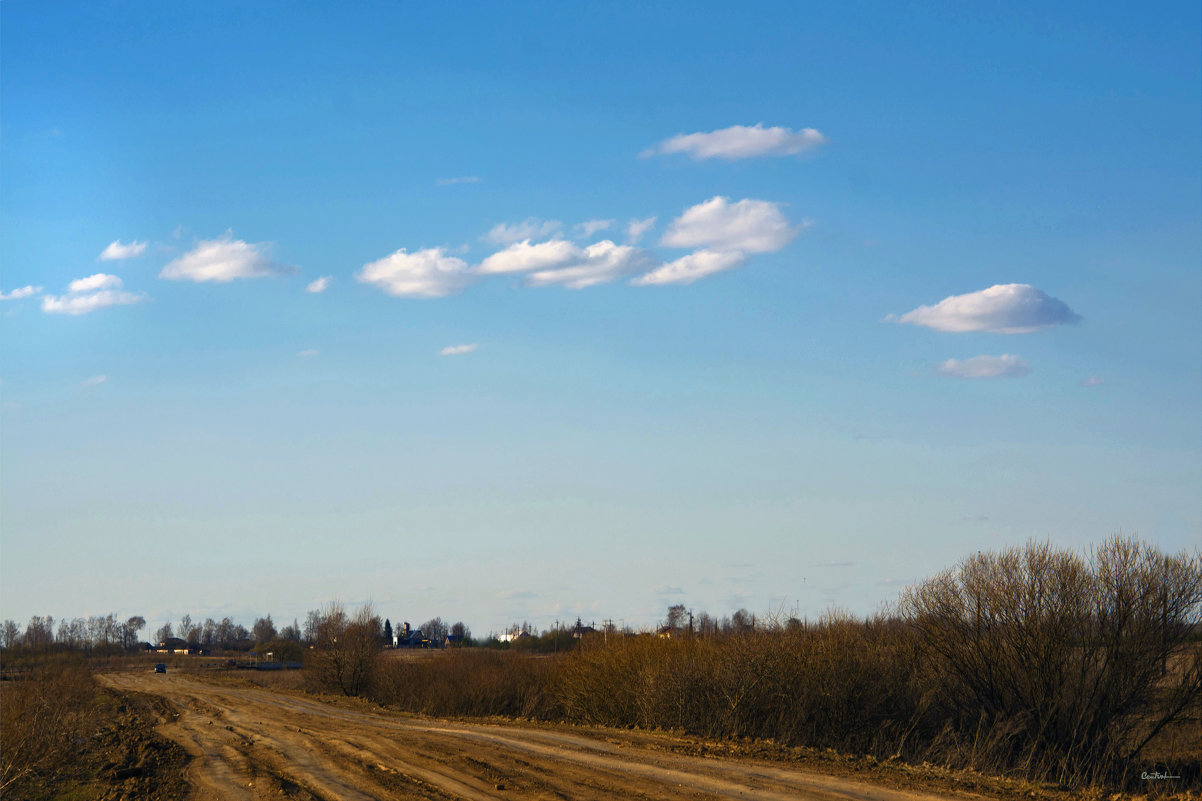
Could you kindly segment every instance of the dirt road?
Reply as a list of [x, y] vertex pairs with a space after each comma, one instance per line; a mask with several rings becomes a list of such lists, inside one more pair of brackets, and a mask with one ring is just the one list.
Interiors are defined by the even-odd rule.
[[213, 685], [178, 674], [159, 675], [148, 673], [105, 674], [100, 680], [118, 692], [133, 691], [163, 696], [174, 705], [179, 717], [163, 724], [158, 731], [183, 745], [193, 756], [190, 779], [198, 799], [311, 799], [361, 801], [384, 799], [675, 799], [764, 799], [776, 801], [843, 799], [909, 801], [935, 798], [766, 763], [682, 755], [655, 748], [653, 740], [633, 733], [599, 732], [594, 737], [575, 729], [497, 725], [419, 719], [343, 707], [262, 689]]

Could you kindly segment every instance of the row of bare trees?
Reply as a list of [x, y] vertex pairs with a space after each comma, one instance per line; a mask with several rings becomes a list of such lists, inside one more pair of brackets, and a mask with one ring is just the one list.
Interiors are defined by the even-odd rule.
[[22, 647], [39, 650], [57, 647], [75, 650], [130, 650], [136, 647], [139, 641], [139, 633], [147, 624], [142, 616], [132, 616], [122, 622], [113, 614], [60, 620], [56, 630], [53, 616], [33, 616], [23, 630], [14, 620], [5, 620], [0, 626], [0, 647], [7, 649]]

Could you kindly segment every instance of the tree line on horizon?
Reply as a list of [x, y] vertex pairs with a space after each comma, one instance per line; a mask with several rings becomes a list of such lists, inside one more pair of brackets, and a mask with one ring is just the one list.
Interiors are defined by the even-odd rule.
[[[278, 630], [271, 614], [257, 618], [249, 629], [231, 618], [195, 620], [187, 613], [177, 621], [167, 621], [154, 631], [153, 639], [145, 642], [139, 634], [148, 626], [145, 617], [136, 614], [123, 621], [113, 614], [57, 619], [50, 615], [32, 617], [24, 627], [9, 618], [0, 623], [0, 649], [48, 650], [53, 649], [106, 654], [135, 651], [177, 639], [189, 647], [211, 651], [244, 651], [275, 644], [290, 652], [289, 644], [298, 647], [318, 644], [333, 609], [342, 605], [333, 601], [325, 607], [308, 611], [304, 624], [297, 619]], [[630, 635], [650, 632], [605, 621], [598, 630], [578, 619], [573, 627], [558, 622], [540, 632], [527, 621], [512, 624], [500, 635], [490, 633], [485, 639], [473, 639], [470, 627], [462, 621], [448, 623], [438, 615], [411, 629], [422, 633], [432, 647], [443, 647], [449, 635], [456, 644], [469, 647], [478, 646], [552, 652], [569, 648], [581, 632]], [[744, 608], [720, 618], [703, 611], [695, 615], [682, 604], [669, 605], [665, 619], [656, 630], [661, 633], [707, 636], [753, 631], [767, 622], [768, 627], [781, 625], [780, 616], [758, 617]], [[380, 619], [372, 612], [370, 626], [382, 647], [389, 647], [401, 630], [399, 623], [395, 630], [390, 618]], [[790, 617], [785, 624], [798, 625], [801, 621]]]
[[[114, 614], [58, 619], [50, 615], [32, 617], [24, 627], [9, 618], [0, 623], [0, 649], [61, 650], [108, 654], [134, 651], [176, 640], [199, 649], [229, 651], [242, 650], [274, 644], [314, 645], [321, 640], [329, 611], [337, 604], [330, 604], [327, 609], [310, 610], [303, 625], [296, 619], [278, 630], [271, 614], [256, 619], [250, 629], [227, 616], [219, 621], [211, 618], [195, 622], [188, 613], [178, 621], [167, 621], [155, 631], [153, 642], [142, 641], [140, 634], [147, 626], [146, 619], [139, 614], [122, 621]], [[469, 627], [460, 620], [449, 624], [436, 616], [417, 627], [430, 641], [441, 646], [449, 634], [459, 643], [474, 645]], [[391, 619], [380, 620], [373, 617], [373, 635], [384, 648], [392, 643], [394, 633]]]

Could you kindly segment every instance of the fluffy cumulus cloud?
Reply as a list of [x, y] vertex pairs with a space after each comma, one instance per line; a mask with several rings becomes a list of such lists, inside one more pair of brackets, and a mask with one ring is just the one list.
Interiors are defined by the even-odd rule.
[[[660, 244], [694, 251], [667, 263], [635, 243], [658, 222], [656, 216], [629, 220], [625, 227], [626, 245], [606, 239], [584, 246], [566, 237], [559, 222], [529, 218], [519, 223], [496, 225], [482, 239], [504, 245], [471, 268], [442, 248], [421, 250], [411, 254], [403, 249], [382, 260], [364, 266], [356, 276], [359, 281], [376, 285], [393, 295], [439, 297], [459, 291], [475, 278], [500, 275], [521, 275], [526, 286], [560, 286], [579, 289], [633, 276], [632, 285], [684, 284], [743, 265], [751, 254], [780, 250], [810, 223], [790, 224], [778, 204], [750, 198], [733, 202], [728, 197], [718, 196], [685, 210], [667, 229]], [[573, 226], [571, 230], [580, 239], [615, 226], [614, 219], [594, 219]], [[310, 286], [309, 291], [319, 291], [325, 287], [321, 279]]]
[[484, 259], [476, 269], [479, 274], [526, 274], [526, 284], [533, 286], [560, 285], [574, 289], [578, 289], [606, 282], [654, 267], [657, 261], [648, 252], [632, 246], [620, 246], [607, 239], [583, 248], [567, 240], [555, 239], [532, 245], [528, 240], [517, 243]]
[[562, 224], [557, 221], [545, 221], [534, 218], [529, 218], [521, 222], [511, 224], [501, 223], [494, 226], [482, 239], [495, 244], [509, 244], [523, 240], [544, 238], [550, 236], [561, 228]]
[[663, 246], [685, 248], [707, 248], [712, 250], [747, 253], [762, 253], [780, 250], [799, 233], [806, 223], [799, 227], [791, 226], [781, 210], [779, 204], [760, 200], [746, 199], [731, 203], [727, 197], [718, 196], [683, 211], [671, 224], [660, 241]]
[[1030, 333], [1060, 325], [1079, 322], [1080, 317], [1063, 302], [1029, 285], [1016, 283], [995, 286], [976, 292], [949, 297], [932, 306], [922, 306], [898, 317], [891, 316], [885, 319], [895, 322], [918, 325], [949, 332], [986, 332], [1008, 334]]
[[577, 249], [571, 258], [551, 268], [535, 270], [527, 275], [526, 282], [532, 286], [560, 285], [572, 289], [579, 289], [607, 282], [652, 268], [657, 261], [647, 252], [632, 246], [619, 246], [609, 240], [603, 240], [583, 249]]
[[39, 293], [44, 289], [40, 286], [27, 285], [27, 286], [14, 289], [7, 293], [0, 292], [0, 300], [12, 300], [25, 298]]
[[70, 293], [81, 293], [105, 289], [119, 288], [122, 284], [121, 279], [115, 275], [100, 273], [69, 282], [68, 289]]
[[295, 272], [294, 268], [273, 262], [269, 257], [270, 244], [266, 243], [250, 243], [234, 239], [229, 231], [217, 239], [201, 241], [191, 250], [170, 262], [161, 271], [159, 276], [164, 279], [200, 282], [229, 282], [236, 279], [265, 277]]
[[785, 156], [798, 154], [824, 144], [828, 141], [817, 129], [805, 128], [798, 131], [783, 127], [765, 128], [761, 122], [753, 126], [736, 125], [724, 129], [674, 136], [643, 152], [642, 156], [683, 153], [696, 160], [717, 159], [734, 160], [767, 156]]
[[1031, 368], [1025, 360], [1015, 355], [1004, 354], [1000, 356], [982, 355], [963, 360], [949, 359], [935, 368], [936, 374], [946, 377], [974, 379], [1018, 378], [1030, 374]]
[[527, 239], [516, 243], [485, 258], [476, 269], [482, 275], [521, 273], [561, 266], [578, 257], [582, 250], [568, 240], [557, 239], [535, 244]]
[[366, 264], [356, 275], [357, 281], [375, 286], [390, 295], [401, 297], [437, 298], [452, 294], [467, 286], [471, 279], [468, 265], [461, 259], [448, 255], [443, 248], [429, 248], [410, 253], [403, 248], [382, 259]]
[[315, 294], [324, 292], [329, 286], [332, 279], [330, 276], [322, 276], [309, 283], [305, 289], [306, 292]]
[[144, 300], [146, 296], [121, 290], [122, 282], [118, 276], [99, 273], [70, 282], [67, 293], [61, 296], [47, 295], [42, 298], [42, 310], [47, 313], [58, 314], [80, 315], [110, 306], [135, 304]]
[[478, 344], [472, 343], [445, 347], [439, 351], [439, 355], [444, 356], [451, 356], [462, 355], [473, 352], [478, 349]]
[[147, 247], [147, 243], [143, 242], [133, 241], [128, 244], [115, 240], [104, 249], [99, 256], [99, 259], [107, 261], [114, 260], [124, 260], [142, 255], [145, 251]]
[[709, 275], [741, 266], [746, 260], [746, 256], [742, 253], [730, 251], [716, 251], [702, 249], [665, 264], [646, 274], [633, 279], [630, 283], [639, 285], [687, 284]]

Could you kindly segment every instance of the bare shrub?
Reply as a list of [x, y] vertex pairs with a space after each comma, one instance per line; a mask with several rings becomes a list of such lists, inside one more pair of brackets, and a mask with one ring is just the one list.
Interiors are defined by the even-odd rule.
[[757, 737], [786, 743], [875, 751], [896, 747], [913, 725], [919, 699], [912, 682], [918, 641], [900, 622], [880, 618], [866, 622], [833, 615], [817, 627], [678, 639], [627, 637], [608, 644], [596, 640], [561, 660], [554, 689], [568, 718], [579, 722], [618, 726], [672, 728], [711, 737]]
[[340, 603], [332, 602], [319, 612], [309, 614], [312, 627], [313, 647], [306, 660], [307, 672], [320, 690], [340, 692], [349, 696], [359, 696], [367, 694], [375, 677], [380, 658], [380, 646], [382, 623], [369, 604], [361, 608], [353, 618], [348, 616]]
[[436, 655], [416, 660], [388, 660], [380, 669], [373, 699], [390, 706], [409, 711], [442, 716], [491, 716], [498, 715], [545, 719], [558, 716], [551, 704], [548, 686], [552, 672], [552, 659], [484, 649], [450, 649]]
[[901, 604], [931, 657], [926, 681], [940, 688], [936, 714], [946, 724], [932, 742], [949, 760], [984, 769], [1017, 770], [1031, 777], [1077, 786], [1119, 777], [1151, 738], [1191, 704], [1196, 704], [1202, 691], [1202, 668], [1196, 650], [1181, 670], [1171, 675], [1165, 670], [1171, 655], [1178, 652], [1202, 611], [1202, 562], [1197, 555], [1166, 555], [1149, 545], [1115, 536], [1085, 557], [1036, 543], [995, 554], [977, 554], [905, 593]]
[[94, 701], [97, 688], [90, 672], [82, 661], [46, 657], [17, 681], [6, 681], [0, 694], [0, 796], [18, 798], [38, 784], [52, 781], [70, 765], [81, 741], [91, 735], [98, 723]]

